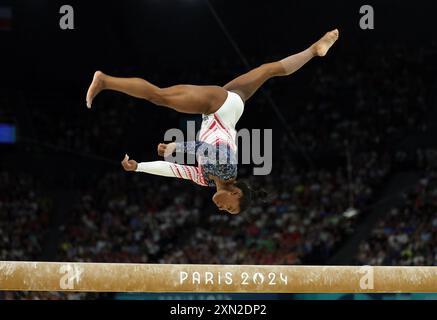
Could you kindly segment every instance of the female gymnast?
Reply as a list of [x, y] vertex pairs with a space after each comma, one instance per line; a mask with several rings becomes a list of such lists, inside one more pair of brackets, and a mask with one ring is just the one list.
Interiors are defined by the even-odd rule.
[[336, 29], [327, 33], [319, 40], [302, 52], [289, 56], [279, 61], [264, 64], [240, 76], [223, 86], [215, 86], [177, 85], [166, 88], [160, 88], [143, 79], [137, 78], [121, 78], [113, 77], [97, 71], [88, 90], [86, 98], [87, 107], [91, 108], [92, 103], [97, 94], [103, 90], [113, 90], [127, 94], [134, 97], [146, 99], [156, 105], [171, 108], [179, 112], [204, 115], [198, 141], [194, 141], [179, 143], [159, 143], [158, 148], [158, 155], [166, 157], [174, 152], [183, 152], [196, 155], [199, 166], [193, 166], [183, 165], [165, 161], [156, 161], [137, 163], [126, 155], [121, 163], [126, 171], [144, 172], [157, 175], [189, 179], [200, 185], [205, 186], [216, 187], [216, 191], [212, 199], [217, 206], [219, 210], [225, 210], [232, 214], [237, 214], [246, 210], [251, 204], [254, 199], [267, 196], [264, 191], [251, 189], [245, 182], [237, 182], [236, 137], [235, 126], [243, 112], [246, 101], [259, 89], [262, 84], [272, 77], [285, 76], [292, 74], [314, 57], [323, 57], [338, 38], [340, 32]]

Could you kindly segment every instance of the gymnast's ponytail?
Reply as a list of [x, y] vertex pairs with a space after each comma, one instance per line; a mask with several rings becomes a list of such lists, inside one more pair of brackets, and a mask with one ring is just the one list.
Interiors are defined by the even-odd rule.
[[244, 212], [250, 208], [253, 204], [254, 203], [258, 201], [266, 202], [269, 194], [263, 189], [256, 189], [251, 187], [248, 183], [239, 181], [235, 183], [235, 186], [239, 188], [242, 192], [243, 195], [240, 199], [240, 213]]

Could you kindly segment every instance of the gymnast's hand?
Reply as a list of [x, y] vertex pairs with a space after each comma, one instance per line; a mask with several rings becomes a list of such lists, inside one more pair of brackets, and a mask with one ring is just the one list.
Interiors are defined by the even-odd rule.
[[126, 154], [124, 158], [121, 163], [125, 171], [136, 171], [137, 167], [138, 167], [138, 163], [134, 160], [129, 160], [129, 156]]
[[172, 143], [167, 144], [163, 143], [158, 144], [158, 146], [157, 151], [159, 156], [166, 157], [172, 154], [176, 149], [176, 144], [172, 142]]

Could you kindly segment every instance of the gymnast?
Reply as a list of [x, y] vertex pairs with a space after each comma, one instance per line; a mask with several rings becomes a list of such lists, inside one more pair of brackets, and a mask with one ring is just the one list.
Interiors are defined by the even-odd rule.
[[121, 163], [126, 171], [143, 172], [156, 175], [189, 179], [202, 186], [216, 187], [216, 191], [212, 199], [220, 211], [224, 210], [232, 214], [238, 214], [249, 208], [253, 200], [267, 196], [266, 191], [253, 189], [245, 182], [237, 181], [236, 136], [236, 125], [243, 112], [246, 101], [270, 78], [291, 75], [314, 57], [323, 57], [340, 36], [337, 29], [327, 33], [320, 39], [305, 50], [278, 61], [264, 64], [236, 78], [222, 87], [210, 85], [205, 86], [187, 85], [177, 85], [166, 88], [160, 88], [143, 79], [137, 78], [121, 78], [109, 76], [99, 71], [95, 72], [92, 82], [88, 90], [86, 98], [87, 107], [91, 108], [93, 100], [102, 90], [114, 90], [134, 97], [146, 99], [156, 105], [171, 108], [182, 113], [201, 114], [203, 118], [198, 141], [161, 143], [157, 147], [158, 155], [166, 157], [174, 152], [181, 152], [195, 155], [198, 161], [198, 167], [178, 164], [166, 161], [137, 162], [126, 155]]

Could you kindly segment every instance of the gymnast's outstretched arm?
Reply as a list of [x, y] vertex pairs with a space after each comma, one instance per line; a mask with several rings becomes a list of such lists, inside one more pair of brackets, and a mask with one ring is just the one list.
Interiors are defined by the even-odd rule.
[[194, 166], [182, 165], [169, 162], [165, 161], [157, 161], [143, 162], [139, 163], [134, 160], [130, 159], [128, 155], [125, 155], [125, 157], [121, 163], [123, 167], [126, 171], [138, 172], [142, 172], [160, 176], [181, 178], [184, 179], [191, 180], [197, 184], [204, 186], [207, 186], [207, 183], [203, 177], [199, 168]]

